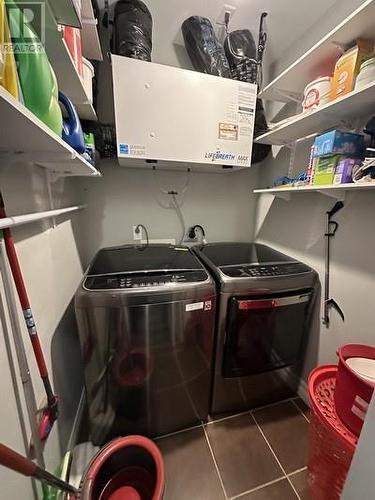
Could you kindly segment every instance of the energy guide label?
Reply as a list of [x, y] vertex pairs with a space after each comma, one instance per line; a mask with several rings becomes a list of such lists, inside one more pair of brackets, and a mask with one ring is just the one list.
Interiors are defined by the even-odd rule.
[[128, 144], [121, 143], [119, 147], [120, 153], [121, 154], [128, 154], [134, 156], [145, 156], [146, 154], [146, 145]]
[[237, 141], [238, 139], [238, 125], [234, 124], [226, 123], [219, 123], [218, 132], [218, 139]]
[[253, 115], [255, 110], [256, 100], [256, 86], [247, 86], [241, 85], [238, 89], [238, 113], [243, 114], [248, 114]]

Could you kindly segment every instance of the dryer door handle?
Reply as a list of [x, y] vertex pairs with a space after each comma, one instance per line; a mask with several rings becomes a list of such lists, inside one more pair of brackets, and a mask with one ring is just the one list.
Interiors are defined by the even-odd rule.
[[238, 310], [250, 310], [271, 309], [280, 307], [293, 305], [307, 302], [310, 300], [312, 293], [306, 293], [306, 294], [284, 297], [268, 299], [246, 300], [242, 300], [238, 301]]

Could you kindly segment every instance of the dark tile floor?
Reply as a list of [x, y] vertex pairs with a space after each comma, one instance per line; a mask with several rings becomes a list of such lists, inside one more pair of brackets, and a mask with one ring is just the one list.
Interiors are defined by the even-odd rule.
[[216, 420], [201, 426], [158, 439], [157, 443], [163, 454], [166, 467], [166, 487], [165, 500], [223, 500], [232, 499], [255, 500], [309, 500], [306, 485], [306, 454], [309, 412], [308, 407], [297, 397], [292, 399], [240, 414]]

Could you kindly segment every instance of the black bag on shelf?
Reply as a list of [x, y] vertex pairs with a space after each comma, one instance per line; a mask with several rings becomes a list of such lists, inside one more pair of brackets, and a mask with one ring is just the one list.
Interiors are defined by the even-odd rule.
[[111, 49], [112, 53], [146, 61], [151, 61], [152, 43], [152, 17], [150, 12], [146, 5], [140, 0], [120, 0], [115, 4], [111, 44]]
[[191, 16], [182, 23], [182, 30], [185, 46], [193, 66], [196, 71], [227, 78], [231, 78], [230, 68], [223, 47], [217, 39], [212, 25], [209, 19], [198, 16]]
[[256, 47], [254, 39], [250, 31], [245, 29], [230, 32], [224, 43], [225, 54], [226, 54], [229, 64], [232, 77], [234, 79], [251, 83], [257, 83], [257, 73], [258, 67], [256, 57]]
[[[229, 33], [224, 44], [225, 53], [229, 63], [232, 79], [252, 83], [257, 83], [257, 76], [258, 66], [256, 61], [257, 53], [256, 45], [253, 36], [249, 30], [246, 29], [242, 30], [237, 30]], [[258, 98], [257, 100], [254, 129], [254, 137], [266, 132], [268, 128], [262, 101]], [[271, 145], [253, 144], [252, 155], [252, 164], [258, 163], [264, 160], [268, 155], [271, 149]]]

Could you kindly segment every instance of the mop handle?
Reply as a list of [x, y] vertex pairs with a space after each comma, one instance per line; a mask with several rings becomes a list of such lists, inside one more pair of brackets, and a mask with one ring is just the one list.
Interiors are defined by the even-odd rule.
[[35, 463], [3, 444], [0, 442], [0, 464], [5, 467], [11, 469], [16, 472], [18, 472], [26, 476], [34, 476], [36, 472], [37, 466]]
[[0, 465], [29, 477], [33, 477], [46, 482], [52, 486], [76, 495], [78, 490], [69, 484], [45, 470], [41, 468], [36, 464], [27, 458], [0, 442]]
[[[14, 280], [28, 331], [37, 363], [38, 368], [46, 393], [49, 406], [53, 408], [56, 402], [56, 398], [52, 389], [45, 360], [30, 305], [25, 285], [12, 234], [9, 228], [4, 228], [3, 233], [8, 257]], [[6, 218], [4, 202], [0, 192], [0, 218]]]

